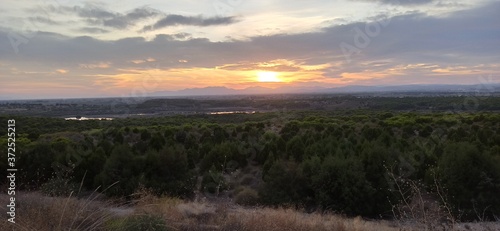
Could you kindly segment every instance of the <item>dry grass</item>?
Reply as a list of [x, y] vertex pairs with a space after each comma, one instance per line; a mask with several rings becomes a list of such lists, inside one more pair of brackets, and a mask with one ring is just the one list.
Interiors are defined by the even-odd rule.
[[[238, 231], [307, 231], [311, 230], [320, 231], [365, 231], [420, 230], [417, 226], [407, 225], [403, 227], [394, 225], [398, 223], [386, 221], [367, 221], [360, 218], [347, 218], [333, 214], [305, 213], [291, 208], [271, 208], [243, 207], [228, 203], [186, 202], [179, 199], [164, 197], [156, 197], [146, 191], [141, 191], [137, 195], [133, 208], [113, 207], [113, 210], [129, 211], [125, 213], [111, 212], [111, 203], [105, 202], [71, 198], [52, 198], [43, 196], [37, 193], [28, 193], [17, 197], [17, 210], [16, 225], [12, 225], [4, 219], [0, 222], [0, 230], [97, 230], [110, 231], [123, 230], [118, 228], [120, 223], [128, 219], [147, 216], [158, 217], [164, 221], [164, 230], [200, 231], [204, 230]], [[454, 230], [494, 230], [500, 226], [497, 222], [492, 224], [464, 224], [456, 226]], [[5, 205], [9, 197], [5, 195], [1, 195], [0, 199]], [[5, 212], [4, 205], [1, 212]]]
[[136, 205], [136, 214], [148, 214], [161, 215], [174, 230], [188, 230], [192, 231], [201, 230], [253, 231], [280, 231], [284, 230], [295, 231], [307, 231], [311, 230], [322, 231], [355, 231], [388, 230], [400, 230], [399, 228], [391, 227], [385, 222], [375, 222], [365, 221], [360, 218], [345, 218], [337, 215], [329, 214], [309, 214], [289, 208], [247, 208], [227, 203], [185, 202], [177, 199], [167, 198], [157, 198], [150, 195], [146, 195]]
[[[104, 203], [94, 201], [92, 197], [84, 199], [79, 199], [72, 197], [65, 198], [49, 197], [44, 196], [38, 193], [21, 193], [17, 192], [16, 201], [16, 212], [15, 225], [4, 219], [0, 223], [0, 230], [38, 230], [42, 231], [63, 230], [98, 230], [102, 227], [103, 223], [109, 216], [106, 209], [102, 205]], [[2, 204], [6, 204], [10, 197], [6, 195], [1, 195], [0, 200]], [[4, 215], [7, 211], [5, 205], [1, 210]]]

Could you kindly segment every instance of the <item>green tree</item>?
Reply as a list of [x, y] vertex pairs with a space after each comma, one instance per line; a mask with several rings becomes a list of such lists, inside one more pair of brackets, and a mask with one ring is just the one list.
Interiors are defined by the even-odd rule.
[[107, 158], [103, 148], [100, 147], [93, 151], [90, 155], [86, 156], [80, 165], [76, 166], [75, 172], [83, 173], [82, 178], [85, 174], [84, 185], [87, 189], [92, 189], [97, 187], [100, 182], [96, 182], [96, 178], [100, 173], [102, 171]]
[[485, 218], [493, 219], [494, 215], [498, 215], [500, 211], [500, 172], [500, 163], [488, 153], [480, 151], [477, 146], [467, 143], [462, 142], [448, 144], [445, 148], [444, 154], [438, 165], [438, 179], [440, 181], [449, 201], [453, 208], [456, 216], [461, 216], [467, 220], [473, 220], [483, 216], [484, 213]]
[[246, 158], [247, 158], [244, 154], [239, 152], [238, 146], [234, 143], [228, 142], [224, 142], [214, 146], [203, 158], [200, 163], [200, 171], [205, 172], [209, 170], [213, 165], [217, 171], [230, 171], [246, 166], [247, 162]]
[[302, 161], [305, 150], [305, 146], [301, 138], [301, 136], [295, 136], [287, 142], [286, 147], [287, 156], [290, 158], [292, 158], [297, 161], [300, 162]]
[[105, 162], [103, 170], [99, 176], [99, 180], [103, 189], [106, 189], [105, 193], [114, 196], [129, 196], [135, 191], [139, 184], [140, 174], [143, 169], [142, 163], [133, 155], [131, 149], [126, 145], [119, 145], [114, 147], [109, 158]]
[[152, 136], [152, 137], [149, 143], [149, 146], [156, 150], [159, 150], [165, 145], [166, 141], [161, 133], [157, 132]]
[[188, 197], [192, 194], [194, 185], [192, 173], [189, 169], [188, 164], [188, 159], [186, 151], [182, 145], [176, 145], [172, 147], [164, 147], [159, 151], [151, 150], [146, 153], [146, 164], [147, 168], [145, 171], [145, 186], [152, 189], [159, 194], [167, 194], [171, 196]]
[[259, 191], [259, 195], [263, 203], [272, 205], [289, 204], [302, 204], [307, 202], [307, 200], [311, 198], [312, 194], [308, 187], [307, 179], [303, 174], [298, 164], [292, 161], [280, 160], [277, 159], [263, 178], [264, 182]]
[[151, 133], [146, 129], [144, 129], [141, 133], [141, 140], [146, 141], [148, 141], [151, 137]]
[[313, 187], [315, 191], [318, 204], [325, 209], [329, 209], [351, 215], [373, 215], [375, 211], [373, 197], [375, 190], [367, 179], [361, 162], [353, 158], [347, 158], [328, 156], [323, 162], [318, 175], [313, 176], [312, 181]]
[[20, 166], [21, 169], [20, 180], [19, 182], [24, 182], [26, 185], [26, 187], [38, 187], [45, 182], [52, 176], [53, 172], [53, 165], [56, 161], [57, 156], [51, 145], [47, 143], [42, 142], [40, 143], [36, 142], [31, 144], [27, 151], [23, 152], [19, 152], [17, 156], [17, 161], [16, 165]]

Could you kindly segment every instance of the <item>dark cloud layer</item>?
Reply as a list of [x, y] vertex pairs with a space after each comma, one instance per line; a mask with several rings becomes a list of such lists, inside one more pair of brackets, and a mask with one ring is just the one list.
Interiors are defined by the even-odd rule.
[[82, 18], [90, 24], [96, 26], [104, 26], [119, 29], [123, 29], [133, 25], [139, 21], [148, 18], [163, 14], [159, 11], [151, 8], [146, 7], [133, 9], [133, 10], [125, 14], [110, 11], [101, 8], [97, 6], [87, 4], [83, 6], [65, 7], [61, 7], [61, 9], [56, 9], [57, 12], [66, 12], [73, 13], [77, 15]]
[[100, 28], [94, 27], [82, 27], [84, 28], [80, 28], [78, 31], [86, 33], [97, 34], [101, 34], [108, 33], [111, 31]]
[[106, 19], [102, 21], [103, 25], [106, 26], [121, 29], [125, 28], [129, 26], [142, 19], [143, 19], [156, 16], [161, 14], [157, 11], [152, 9], [144, 8], [138, 8], [124, 15], [120, 14], [114, 15], [116, 16], [109, 19]]
[[140, 21], [148, 18], [161, 17], [154, 25], [145, 26], [142, 31], [148, 31], [155, 30], [171, 26], [184, 25], [197, 26], [201, 27], [232, 24], [236, 22], [235, 17], [215, 17], [205, 18], [201, 16], [188, 16], [173, 14], [166, 15], [164, 13], [154, 9], [146, 7], [133, 9], [133, 10], [125, 14], [109, 11], [98, 6], [87, 4], [83, 6], [63, 7], [54, 10], [58, 12], [64, 12], [76, 14], [89, 24], [93, 26], [103, 26], [118, 29], [124, 29], [135, 24]]
[[70, 7], [65, 8], [76, 13], [81, 17], [86, 18], [96, 18], [100, 19], [111, 18], [115, 16], [115, 13], [107, 11], [108, 10], [101, 9], [95, 6], [87, 5], [83, 7], [78, 6]]
[[171, 26], [183, 25], [198, 26], [202, 27], [220, 25], [225, 25], [235, 23], [237, 20], [233, 17], [218, 17], [204, 18], [200, 16], [186, 16], [171, 14], [173, 15], [168, 15], [158, 21], [154, 24], [149, 26], [145, 26], [142, 31], [146, 31], [155, 30]]
[[59, 23], [53, 20], [48, 17], [36, 16], [32, 17], [29, 17], [28, 20], [35, 23], [42, 23], [50, 25], [59, 25]]
[[[386, 25], [380, 25], [380, 32], [368, 38], [370, 43], [351, 56], [351, 62], [347, 62], [339, 44], [345, 43], [355, 46], [356, 31], [366, 32], [366, 24], [361, 22], [325, 28], [321, 31], [301, 34], [285, 34], [254, 37], [244, 41], [213, 42], [205, 38], [192, 38], [189, 34], [157, 35], [155, 39], [148, 41], [141, 37], [135, 37], [111, 41], [95, 39], [87, 36], [74, 38], [52, 33], [39, 33], [21, 46], [19, 54], [15, 54], [8, 39], [8, 32], [0, 29], [0, 62], [4, 63], [29, 65], [31, 63], [42, 63], [48, 66], [64, 66], [69, 69], [87, 63], [112, 62], [117, 72], [121, 69], [132, 68], [147, 64], [131, 64], [130, 60], [153, 58], [156, 65], [164, 69], [176, 68], [203, 67], [211, 68], [228, 64], [266, 62], [277, 59], [301, 60], [307, 65], [313, 65], [331, 63], [341, 63], [323, 71], [326, 77], [337, 78], [344, 73], [357, 73], [367, 70], [380, 70], [403, 65], [423, 63], [444, 66], [462, 65], [466, 66], [496, 64], [500, 58], [500, 20], [500, 3], [496, 2], [485, 6], [453, 13], [445, 17], [433, 17], [417, 13], [390, 18]], [[170, 25], [177, 20], [172, 20], [165, 25]], [[98, 16], [107, 14], [95, 12]], [[179, 60], [189, 60], [181, 64]], [[204, 24], [210, 25], [211, 21]]]

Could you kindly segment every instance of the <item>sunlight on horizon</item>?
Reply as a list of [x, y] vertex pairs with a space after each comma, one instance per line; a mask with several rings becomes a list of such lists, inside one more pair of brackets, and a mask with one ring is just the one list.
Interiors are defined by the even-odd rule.
[[278, 77], [278, 73], [274, 72], [263, 71], [259, 71], [258, 73], [257, 71], [257, 81], [260, 82], [284, 82]]

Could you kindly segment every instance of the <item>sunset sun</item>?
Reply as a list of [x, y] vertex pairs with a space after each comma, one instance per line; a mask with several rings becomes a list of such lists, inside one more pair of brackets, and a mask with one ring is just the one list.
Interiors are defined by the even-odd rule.
[[263, 72], [258, 72], [257, 75], [258, 78], [257, 79], [258, 82], [282, 82], [278, 77], [278, 73], [274, 72], [261, 71]]

